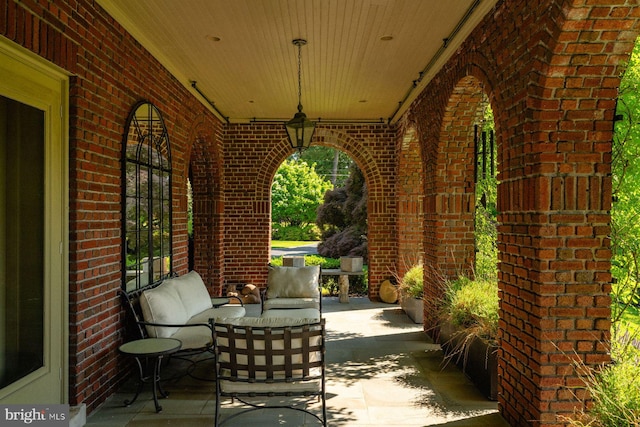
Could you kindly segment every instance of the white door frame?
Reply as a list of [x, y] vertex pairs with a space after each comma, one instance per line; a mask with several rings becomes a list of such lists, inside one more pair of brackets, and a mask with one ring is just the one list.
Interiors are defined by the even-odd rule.
[[[54, 404], [68, 403], [69, 351], [69, 299], [68, 270], [69, 248], [68, 235], [69, 225], [68, 216], [69, 173], [68, 152], [68, 131], [69, 74], [31, 52], [0, 36], [0, 95], [37, 108], [45, 112], [45, 199], [44, 286], [44, 366], [10, 385], [0, 390], [0, 404], [15, 403]], [[37, 384], [48, 384], [48, 390]]]

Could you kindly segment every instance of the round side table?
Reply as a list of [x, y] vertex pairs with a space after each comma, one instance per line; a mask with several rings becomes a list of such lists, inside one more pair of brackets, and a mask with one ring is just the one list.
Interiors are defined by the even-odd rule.
[[[119, 347], [119, 351], [126, 356], [134, 357], [138, 365], [140, 378], [137, 391], [133, 399], [124, 401], [124, 405], [128, 406], [135, 402], [142, 390], [144, 383], [151, 381], [153, 386], [153, 395], [156, 412], [161, 412], [162, 408], [158, 403], [158, 389], [162, 397], [166, 398], [168, 395], [162, 388], [159, 382], [160, 378], [160, 367], [163, 357], [169, 355], [173, 354], [180, 350], [182, 344], [180, 340], [169, 338], [146, 338], [129, 342], [124, 344]], [[146, 376], [141, 359], [145, 359], [148, 363], [152, 363], [153, 367], [152, 377]]]

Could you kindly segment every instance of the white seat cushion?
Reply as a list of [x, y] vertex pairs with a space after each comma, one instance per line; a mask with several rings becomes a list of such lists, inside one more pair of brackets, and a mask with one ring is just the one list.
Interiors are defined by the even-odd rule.
[[264, 311], [260, 317], [263, 318], [272, 318], [305, 319], [314, 319], [319, 322], [320, 318], [320, 311], [315, 308], [302, 308], [298, 309], [272, 309]]
[[201, 349], [209, 347], [212, 345], [213, 341], [212, 333], [210, 328], [206, 326], [195, 326], [191, 327], [182, 327], [171, 337], [181, 341], [182, 345], [181, 350]]
[[316, 298], [275, 298], [273, 299], [268, 299], [264, 301], [263, 308], [264, 310], [279, 309], [299, 309], [310, 308], [319, 309], [319, 300]]
[[[225, 393], [267, 393], [271, 392], [275, 393], [280, 392], [320, 392], [322, 385], [321, 378], [307, 381], [296, 381], [281, 383], [271, 383], [249, 382], [225, 380], [220, 380], [221, 391]], [[310, 375], [319, 377], [321, 373], [320, 368], [314, 368], [310, 370]], [[222, 371], [223, 376], [230, 373]]]
[[194, 316], [190, 319], [188, 323], [208, 323], [209, 319], [226, 318], [241, 318], [246, 315], [246, 311], [243, 306], [233, 305], [229, 305], [216, 308], [211, 308], [204, 311]]
[[261, 317], [240, 317], [238, 318], [216, 318], [215, 323], [223, 325], [230, 325], [248, 327], [271, 327], [278, 328], [276, 327], [296, 326], [319, 323], [317, 318], [291, 318], [273, 317], [269, 318]]

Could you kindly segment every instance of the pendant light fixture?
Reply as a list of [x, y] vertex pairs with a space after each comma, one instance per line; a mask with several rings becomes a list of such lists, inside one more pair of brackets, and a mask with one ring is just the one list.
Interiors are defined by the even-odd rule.
[[285, 127], [288, 135], [291, 147], [301, 152], [310, 146], [315, 128], [315, 123], [307, 119], [306, 115], [302, 110], [303, 108], [301, 102], [301, 47], [306, 45], [307, 41], [303, 39], [294, 39], [293, 44], [298, 47], [298, 111], [291, 120], [285, 123]]

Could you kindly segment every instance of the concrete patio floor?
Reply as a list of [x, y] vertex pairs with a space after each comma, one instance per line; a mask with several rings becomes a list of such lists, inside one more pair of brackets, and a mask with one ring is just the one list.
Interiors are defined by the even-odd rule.
[[[336, 298], [323, 298], [323, 312], [327, 327], [327, 378], [326, 382], [328, 426], [435, 426], [458, 427], [463, 426], [504, 427], [509, 426], [497, 412], [497, 403], [485, 399], [462, 373], [453, 365], [442, 367], [443, 356], [438, 344], [434, 344], [422, 331], [422, 327], [413, 323], [398, 306], [371, 302], [365, 298], [350, 298], [349, 304], [340, 304]], [[134, 404], [128, 407], [123, 406], [123, 400], [131, 398], [135, 389], [135, 377], [129, 381], [98, 410], [89, 417], [86, 425], [94, 427], [141, 426], [212, 426], [215, 407], [215, 383], [184, 376], [178, 379], [168, 379], [163, 386], [171, 395], [159, 401], [164, 411], [156, 414], [149, 385]], [[260, 410], [231, 420], [226, 426], [313, 426], [321, 424], [314, 418], [298, 411], [282, 410]], [[184, 362], [172, 360], [162, 373], [163, 378], [171, 378], [174, 373], [185, 368]], [[205, 376], [212, 372], [211, 360], [198, 363], [197, 374]], [[222, 420], [235, 411], [238, 405], [227, 400], [223, 403]], [[248, 306], [248, 315], [259, 315], [259, 305]], [[320, 403], [312, 401], [307, 404], [311, 410], [320, 409]]]

